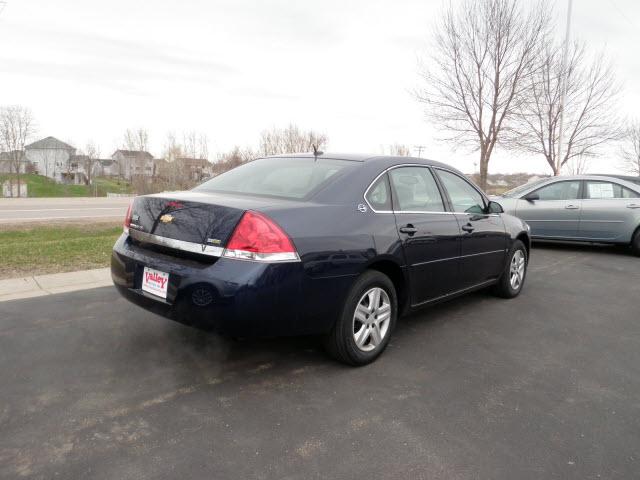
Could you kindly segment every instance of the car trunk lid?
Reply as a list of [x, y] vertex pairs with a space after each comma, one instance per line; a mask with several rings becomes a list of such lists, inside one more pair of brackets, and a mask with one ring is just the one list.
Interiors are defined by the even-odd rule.
[[244, 202], [217, 196], [182, 192], [174, 194], [163, 194], [137, 197], [134, 201], [131, 212], [130, 234], [134, 239], [176, 248], [198, 252], [189, 246], [200, 246], [202, 253], [214, 253], [225, 246], [235, 227], [248, 207]]

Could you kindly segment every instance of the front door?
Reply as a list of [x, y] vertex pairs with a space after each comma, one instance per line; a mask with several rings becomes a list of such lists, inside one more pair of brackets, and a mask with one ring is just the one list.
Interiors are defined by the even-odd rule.
[[578, 237], [582, 203], [579, 196], [581, 183], [579, 180], [568, 180], [555, 182], [544, 186], [533, 192], [540, 197], [536, 200], [527, 200], [523, 198], [519, 199], [516, 206], [516, 216], [526, 221], [530, 225], [532, 237], [543, 238], [574, 239]]
[[461, 241], [460, 280], [461, 288], [467, 288], [487, 282], [500, 276], [505, 266], [507, 239], [504, 223], [500, 214], [488, 214], [484, 196], [464, 178], [448, 170], [436, 169], [437, 174], [448, 196], [451, 208], [455, 214], [461, 228]]
[[389, 174], [393, 194], [394, 212], [399, 233], [409, 271], [411, 285], [410, 289], [412, 305], [419, 305], [457, 290], [459, 281], [460, 229], [454, 214], [446, 211], [444, 202], [432, 173], [428, 167], [416, 166], [406, 166], [392, 169]]

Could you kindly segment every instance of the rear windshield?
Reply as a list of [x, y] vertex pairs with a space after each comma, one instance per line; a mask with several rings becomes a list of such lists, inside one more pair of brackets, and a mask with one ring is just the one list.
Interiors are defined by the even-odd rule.
[[285, 158], [273, 158], [259, 159], [240, 166], [222, 174], [196, 187], [194, 191], [242, 193], [296, 199], [302, 199], [312, 194], [327, 183], [339, 173], [346, 169], [357, 167], [357, 162], [343, 160], [289, 157]]

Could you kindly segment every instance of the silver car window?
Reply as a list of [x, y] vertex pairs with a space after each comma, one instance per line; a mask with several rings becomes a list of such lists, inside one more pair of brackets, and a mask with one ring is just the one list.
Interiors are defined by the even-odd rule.
[[586, 181], [585, 199], [598, 199], [621, 198], [639, 198], [639, 194], [627, 188], [615, 183], [602, 181]]
[[540, 188], [533, 193], [538, 193], [540, 200], [573, 200], [578, 199], [580, 188], [580, 181], [560, 181]]

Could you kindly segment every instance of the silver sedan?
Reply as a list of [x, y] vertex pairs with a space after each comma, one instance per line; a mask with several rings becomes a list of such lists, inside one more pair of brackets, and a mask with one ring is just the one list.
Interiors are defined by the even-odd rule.
[[578, 241], [630, 245], [634, 254], [640, 256], [640, 185], [630, 180], [611, 176], [593, 175], [580, 175], [544, 179], [518, 187], [492, 199], [501, 205], [507, 213], [520, 217], [530, 225], [532, 238], [537, 239]]

